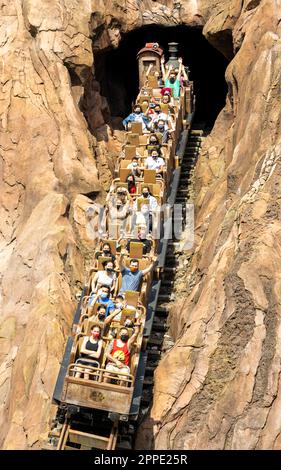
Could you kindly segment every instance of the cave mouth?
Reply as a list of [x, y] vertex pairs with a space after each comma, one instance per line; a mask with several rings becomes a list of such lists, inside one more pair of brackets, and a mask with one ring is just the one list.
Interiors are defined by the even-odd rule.
[[224, 106], [227, 92], [227, 85], [224, 78], [228, 60], [206, 40], [202, 33], [202, 28], [196, 28], [183, 25], [171, 27], [156, 25], [148, 25], [124, 34], [118, 48], [105, 51], [95, 51], [95, 76], [101, 87], [101, 95], [107, 99], [111, 116], [109, 124], [113, 129], [120, 128], [121, 119], [131, 112], [132, 106], [139, 91], [137, 53], [147, 42], [157, 42], [164, 50], [166, 61], [169, 57], [168, 50], [168, 42], [179, 42], [179, 57], [183, 57], [183, 63], [190, 68], [190, 79], [194, 81], [194, 86], [196, 97], [196, 112], [194, 118], [194, 124], [203, 126], [207, 129], [211, 129], [219, 113]]

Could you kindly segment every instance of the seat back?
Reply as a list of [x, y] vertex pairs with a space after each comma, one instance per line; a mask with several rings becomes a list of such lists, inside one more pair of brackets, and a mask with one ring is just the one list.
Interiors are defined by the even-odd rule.
[[102, 270], [104, 269], [103, 267], [103, 263], [106, 261], [112, 261], [112, 258], [111, 257], [99, 256], [98, 259], [98, 267], [97, 265], [98, 270]]
[[139, 298], [139, 292], [137, 291], [126, 291], [125, 294], [125, 299], [128, 305], [132, 306], [137, 307], [138, 302]]
[[88, 312], [88, 318], [92, 316], [97, 314], [97, 310], [100, 305], [103, 305], [97, 302], [95, 302], [95, 304], [89, 307]]
[[145, 148], [144, 146], [140, 146], [137, 148], [137, 152], [140, 156], [144, 156], [145, 152]]
[[161, 103], [161, 111], [164, 113], [168, 114], [169, 112], [169, 105], [165, 103]]
[[156, 75], [148, 75], [147, 82], [149, 87], [153, 88], [154, 89], [158, 87], [158, 81], [156, 77], [154, 76]]
[[126, 136], [126, 144], [130, 145], [134, 145], [135, 146], [139, 145], [139, 137], [140, 137], [138, 133], [136, 133], [128, 132]]
[[119, 173], [120, 178], [120, 182], [126, 182], [126, 180], [129, 174], [131, 174], [132, 170], [127, 168], [120, 168]]
[[143, 94], [143, 92], [140, 93], [137, 99], [137, 103], [140, 104], [142, 104], [143, 101], [149, 101], [150, 99], [151, 93], [151, 89], [149, 90], [147, 90], [147, 94]]
[[131, 240], [129, 247], [130, 245], [130, 249], [129, 254], [130, 258], [134, 258], [138, 259], [143, 257], [143, 243], [139, 242], [132, 242]]
[[137, 209], [140, 210], [143, 205], [149, 205], [149, 201], [148, 198], [139, 197], [137, 200]]
[[139, 145], [146, 145], [148, 140], [148, 136], [145, 134], [141, 135], [139, 135]]
[[120, 167], [119, 172], [121, 168], [123, 169], [127, 169], [127, 167], [131, 162], [132, 164], [132, 160], [130, 159], [122, 159], [120, 162]]
[[148, 107], [148, 103], [147, 101], [143, 101], [141, 105], [142, 111], [144, 113], [147, 111]]
[[88, 318], [87, 324], [85, 326], [85, 334], [89, 336], [91, 334], [91, 330], [93, 326], [100, 326], [98, 321], [93, 320], [89, 320]]
[[161, 94], [161, 88], [153, 88], [152, 93], [153, 97], [158, 98], [160, 99], [162, 95]]
[[136, 133], [140, 135], [142, 134], [142, 123], [138, 122], [131, 122], [131, 131], [134, 133]]
[[[126, 145], [124, 151], [125, 155], [125, 159], [130, 160], [135, 156], [136, 152], [136, 146], [134, 145]], [[139, 124], [138, 122], [137, 124]]]
[[114, 238], [119, 239], [120, 237], [120, 225], [109, 221], [108, 224], [108, 235], [110, 238]]
[[156, 170], [154, 170], [144, 169], [144, 183], [156, 183]]
[[128, 190], [128, 184], [125, 182], [119, 181], [115, 181], [116, 194], [117, 192], [117, 188], [122, 187]]
[[135, 321], [136, 309], [134, 309], [126, 308], [122, 310], [121, 318], [120, 321], [120, 325], [124, 325], [126, 320]]
[[162, 194], [161, 187], [160, 183], [157, 183], [157, 182], [153, 184], [153, 187], [152, 192], [155, 198], [156, 197], [159, 201], [159, 199]]
[[150, 192], [154, 197], [153, 190], [153, 183], [141, 183], [141, 192], [142, 192], [144, 187], [148, 187], [150, 191]]

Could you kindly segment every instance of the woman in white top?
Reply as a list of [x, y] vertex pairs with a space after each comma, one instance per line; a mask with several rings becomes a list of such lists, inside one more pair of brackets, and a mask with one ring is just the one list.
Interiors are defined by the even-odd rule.
[[101, 286], [108, 286], [112, 292], [114, 290], [116, 282], [116, 274], [114, 271], [114, 265], [112, 261], [104, 261], [103, 264], [104, 270], [98, 271], [97, 272], [94, 277], [91, 284], [91, 291], [95, 293], [96, 293]]

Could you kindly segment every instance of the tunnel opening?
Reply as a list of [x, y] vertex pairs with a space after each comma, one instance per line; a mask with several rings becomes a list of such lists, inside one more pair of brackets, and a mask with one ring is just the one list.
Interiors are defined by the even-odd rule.
[[105, 51], [95, 51], [95, 78], [99, 82], [101, 94], [107, 100], [110, 112], [110, 118], [107, 123], [114, 129], [122, 129], [121, 119], [130, 113], [139, 90], [137, 52], [148, 42], [158, 42], [164, 50], [166, 61], [169, 57], [168, 50], [168, 42], [179, 42], [179, 57], [183, 57], [183, 63], [190, 68], [190, 80], [194, 81], [196, 100], [196, 111], [194, 119], [195, 125], [204, 123], [206, 129], [211, 129], [219, 113], [224, 106], [227, 92], [227, 85], [224, 78], [228, 60], [205, 39], [202, 33], [202, 28], [193, 28], [182, 25], [171, 27], [156, 25], [148, 25], [131, 32], [124, 34], [118, 48]]

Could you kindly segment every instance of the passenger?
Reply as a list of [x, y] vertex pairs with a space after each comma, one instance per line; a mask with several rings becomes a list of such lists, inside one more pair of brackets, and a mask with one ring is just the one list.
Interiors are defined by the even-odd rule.
[[143, 254], [145, 255], [151, 252], [152, 244], [151, 236], [147, 233], [147, 229], [146, 225], [142, 225], [138, 227], [138, 229], [137, 238], [133, 239], [130, 239], [127, 244], [127, 249], [129, 253], [130, 249], [130, 243], [133, 242], [141, 242], [143, 245]]
[[159, 105], [157, 105], [155, 109], [156, 110], [155, 113], [151, 118], [150, 129], [153, 129], [156, 124], [160, 121], [164, 121], [167, 128], [168, 129], [173, 130], [171, 131], [175, 130], [175, 125], [170, 115], [161, 111], [161, 106]]
[[[182, 88], [185, 86], [187, 86], [188, 82], [188, 76], [184, 66], [182, 66], [182, 70], [180, 78], [181, 89]], [[176, 74], [180, 73], [179, 72], [179, 68], [176, 68], [175, 71]]]
[[111, 195], [108, 203], [109, 217], [112, 222], [125, 221], [130, 214], [131, 202], [130, 196], [128, 190], [124, 187], [117, 188], [116, 195]]
[[149, 101], [147, 100], [143, 100], [141, 104], [142, 112], [144, 112], [145, 115], [148, 115], [149, 109]]
[[[94, 325], [91, 329], [91, 336], [85, 336], [82, 343], [80, 351], [80, 355], [74, 364], [80, 364], [84, 366], [89, 366], [99, 368], [100, 366], [100, 362], [99, 360], [101, 355], [102, 347], [103, 342], [101, 338], [101, 329], [99, 325]], [[84, 379], [89, 380], [89, 374], [91, 373], [91, 369], [75, 367], [76, 374], [75, 375], [76, 378], [80, 378], [82, 373], [84, 374]]]
[[128, 291], [139, 291], [141, 282], [143, 276], [151, 272], [154, 266], [154, 262], [155, 258], [151, 258], [151, 264], [146, 268], [142, 270], [139, 270], [139, 261], [136, 259], [131, 259], [129, 268], [126, 267], [124, 263], [124, 254], [126, 254], [126, 250], [122, 250], [121, 255], [119, 261], [119, 268], [122, 275], [122, 284], [119, 293], [122, 293]]
[[160, 156], [160, 152], [156, 149], [151, 151], [151, 155], [147, 157], [144, 163], [145, 168], [149, 169], [150, 170], [155, 170], [157, 174], [163, 174], [163, 170], [165, 169], [165, 163], [164, 159]]
[[97, 271], [92, 281], [91, 287], [92, 293], [96, 293], [98, 289], [102, 286], [107, 286], [109, 287], [111, 292], [113, 292], [115, 288], [116, 282], [116, 274], [114, 271], [114, 265], [112, 261], [104, 261], [102, 264], [104, 269], [102, 270]]
[[96, 260], [97, 259], [100, 257], [109, 257], [111, 258], [113, 263], [115, 262], [116, 257], [112, 254], [111, 249], [110, 243], [104, 242], [102, 246], [101, 251], [97, 251], [95, 255]]
[[[127, 328], [122, 328], [120, 331], [119, 338], [113, 340], [110, 344], [107, 351], [106, 356], [108, 362], [106, 366], [106, 371], [113, 373], [130, 374], [130, 362], [131, 350], [138, 335], [140, 331], [140, 324], [136, 324], [136, 330], [129, 339], [129, 332]], [[120, 385], [125, 387], [127, 383], [123, 375], [122, 374], [117, 377], [121, 380]], [[112, 380], [108, 374], [104, 374], [105, 382], [108, 383]]]
[[119, 314], [117, 315], [115, 319], [116, 321], [120, 321], [121, 319], [122, 310], [126, 307], [126, 304], [124, 295], [120, 294], [119, 294], [116, 296], [115, 305], [116, 310], [119, 310]]
[[178, 74], [173, 70], [170, 71], [168, 78], [166, 78], [165, 83], [165, 87], [172, 88], [174, 98], [179, 98], [180, 96], [180, 87], [181, 89], [180, 83], [180, 79], [182, 71], [182, 60], [180, 57], [178, 60], [180, 64]]
[[132, 173], [127, 176], [126, 181], [128, 185], [128, 190], [130, 194], [135, 194], [137, 191], [136, 183], [134, 174]]
[[142, 129], [144, 133], [148, 131], [147, 127], [149, 123], [149, 120], [147, 116], [143, 113], [140, 105], [136, 104], [132, 113], [123, 120], [123, 124], [126, 130], [128, 130], [128, 123], [131, 122], [141, 122], [142, 124]]
[[155, 123], [154, 122], [159, 120], [160, 119], [167, 120], [168, 117], [167, 114], [162, 112], [160, 104], [157, 104], [154, 109], [154, 113], [150, 116], [151, 118], [150, 129], [151, 127], [151, 123]]
[[155, 146], [159, 146], [160, 148], [160, 145], [157, 135], [154, 133], [153, 133], [149, 136], [148, 145]]
[[106, 316], [106, 307], [102, 305], [99, 305], [97, 309], [97, 313], [96, 314], [89, 317], [88, 321], [92, 322], [93, 320], [101, 329], [101, 333], [103, 336], [107, 336], [110, 326], [111, 323], [113, 319], [118, 320], [118, 316], [121, 317], [121, 310], [123, 309], [118, 308], [117, 304], [115, 304], [115, 308], [111, 311], [113, 312]]
[[[141, 207], [141, 212], [143, 216], [144, 220], [144, 222], [149, 228], [149, 232], [151, 232], [153, 227], [153, 222], [152, 224], [153, 216], [153, 212], [155, 212], [156, 211], [158, 207], [158, 203], [156, 198], [152, 195], [149, 189], [149, 187], [145, 186], [142, 191], [142, 195], [135, 201], [135, 203], [134, 207], [137, 212], [138, 210], [138, 202], [141, 198], [141, 200], [145, 199], [149, 202], [146, 204], [142, 204]], [[132, 225], [134, 226], [134, 222]], [[137, 220], [136, 223], [138, 223]]]
[[155, 71], [154, 74], [157, 80], [158, 86], [160, 87], [164, 86], [164, 82], [159, 72], [157, 71]]
[[175, 114], [175, 110], [174, 106], [171, 105], [171, 98], [169, 94], [164, 94], [161, 100], [161, 108], [162, 110], [162, 105], [168, 105], [168, 112], [172, 115], [173, 115]]
[[130, 169], [135, 178], [141, 178], [142, 176], [142, 169], [139, 163], [139, 158], [133, 156], [132, 161], [129, 165], [128, 163], [127, 169]]
[[95, 293], [91, 293], [88, 303], [89, 306], [93, 306], [96, 303], [104, 305], [106, 308], [106, 315], [108, 315], [115, 309], [113, 301], [110, 298], [110, 289], [109, 287], [105, 285], [106, 286], [102, 286], [96, 294]]
[[166, 144], [168, 141], [170, 137], [170, 133], [169, 130], [168, 125], [165, 121], [161, 120], [159, 120], [159, 121], [155, 123], [154, 131], [160, 134], [161, 135], [160, 139], [160, 143], [162, 144]]
[[170, 100], [170, 105], [174, 107], [175, 105], [175, 101], [172, 95], [172, 89], [170, 88], [163, 88], [161, 91], [162, 99], [164, 96], [168, 96]]
[[154, 111], [156, 104], [152, 102], [148, 104], [150, 105], [149, 106], [147, 110], [147, 114], [149, 118], [154, 114]]

